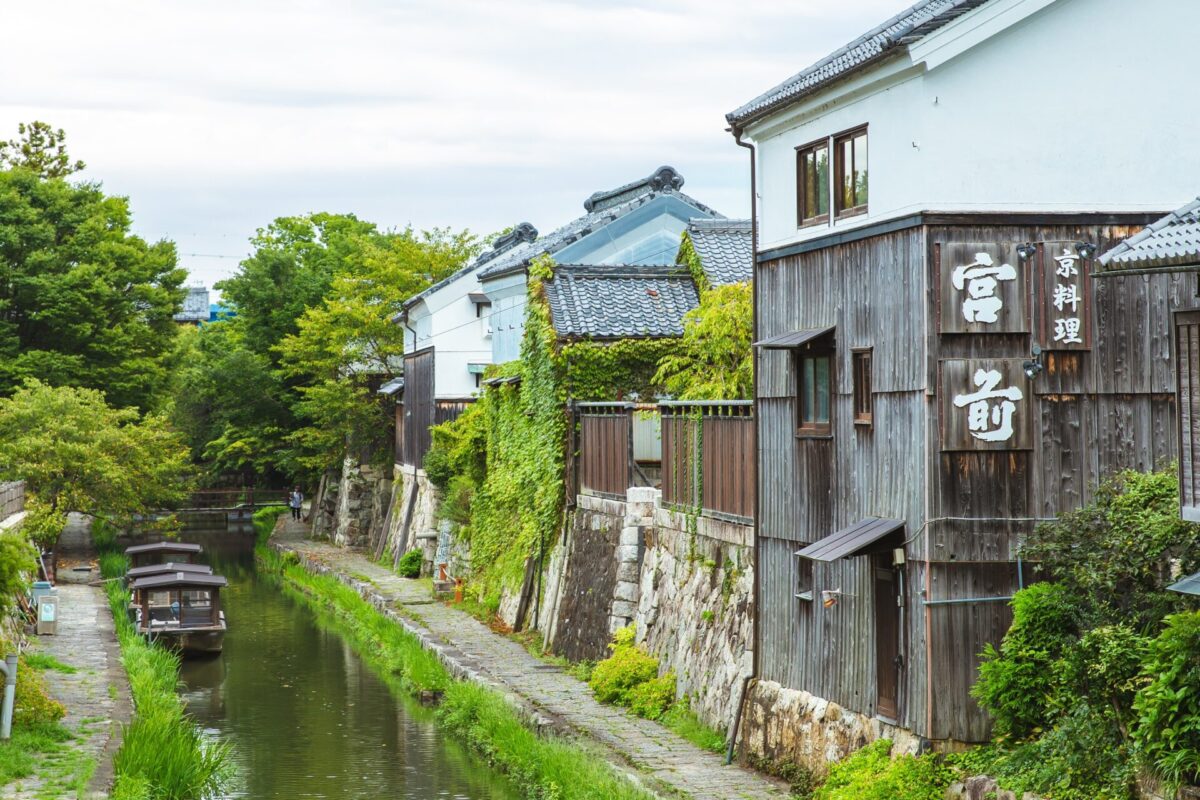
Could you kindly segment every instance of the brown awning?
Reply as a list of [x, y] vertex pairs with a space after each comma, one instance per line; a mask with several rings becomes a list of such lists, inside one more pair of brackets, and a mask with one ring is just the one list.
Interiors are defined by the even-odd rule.
[[905, 524], [904, 520], [869, 517], [830, 535], [798, 551], [795, 555], [817, 561], [830, 562], [843, 558], [878, 552], [885, 552], [903, 543], [902, 534]]
[[811, 341], [834, 331], [834, 325], [824, 328], [800, 330], [790, 332], [761, 340], [753, 345], [765, 349], [789, 349], [801, 346]]

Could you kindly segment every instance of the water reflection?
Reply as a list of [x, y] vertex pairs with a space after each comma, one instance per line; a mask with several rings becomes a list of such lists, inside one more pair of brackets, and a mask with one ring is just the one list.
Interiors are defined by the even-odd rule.
[[264, 799], [285, 798], [460, 798], [464, 800], [515, 800], [519, 795], [507, 782], [455, 742], [442, 736], [429, 711], [407, 700], [397, 700], [336, 632], [324, 628], [312, 613], [254, 574], [253, 533], [249, 528], [226, 530], [220, 517], [190, 520], [183, 538], [205, 544], [205, 559], [231, 582], [221, 597], [230, 626], [221, 657], [186, 661], [182, 670], [183, 694], [192, 713], [202, 725], [232, 742], [239, 775], [236, 789], [228, 797]]

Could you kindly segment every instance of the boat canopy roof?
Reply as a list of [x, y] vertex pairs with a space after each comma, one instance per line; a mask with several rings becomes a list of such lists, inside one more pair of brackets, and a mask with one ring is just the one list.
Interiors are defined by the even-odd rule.
[[133, 590], [176, 588], [218, 588], [228, 585], [225, 577], [218, 575], [184, 572], [180, 572], [156, 574], [140, 578], [132, 583]]
[[136, 555], [148, 553], [202, 553], [202, 547], [196, 544], [181, 542], [158, 542], [132, 546], [125, 549], [126, 555]]
[[204, 564], [199, 564], [168, 562], [167, 563], [157, 564], [133, 568], [127, 571], [126, 576], [130, 581], [152, 575], [175, 572], [212, 574], [212, 567]]

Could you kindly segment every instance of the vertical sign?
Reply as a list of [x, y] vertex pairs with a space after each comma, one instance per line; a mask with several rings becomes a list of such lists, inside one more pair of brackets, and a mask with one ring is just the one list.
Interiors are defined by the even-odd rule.
[[1082, 258], [1078, 253], [1075, 241], [1048, 241], [1040, 244], [1039, 253], [1041, 297], [1039, 303], [1039, 337], [1041, 346], [1048, 350], [1085, 350], [1090, 348], [1090, 282], [1091, 260]]
[[1032, 416], [1031, 391], [1023, 371], [1021, 359], [946, 359], [941, 362], [941, 405], [943, 450], [1017, 450], [1032, 449]]
[[1029, 331], [1029, 295], [1026, 265], [1018, 259], [1014, 243], [996, 243], [974, 244], [947, 243], [940, 245], [939, 275], [940, 309], [940, 333], [1008, 333]]

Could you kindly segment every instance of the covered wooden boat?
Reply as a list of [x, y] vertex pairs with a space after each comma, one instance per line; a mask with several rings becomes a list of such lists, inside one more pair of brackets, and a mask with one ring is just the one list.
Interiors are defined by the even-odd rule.
[[170, 562], [177, 562], [191, 563], [202, 551], [202, 547], [197, 544], [169, 541], [136, 545], [126, 548], [125, 553], [130, 559], [133, 568]]
[[161, 572], [140, 577], [132, 581], [134, 620], [139, 632], [179, 650], [185, 655], [220, 653], [227, 623], [220, 607], [220, 589], [228, 584], [223, 576], [194, 571], [181, 571]]

